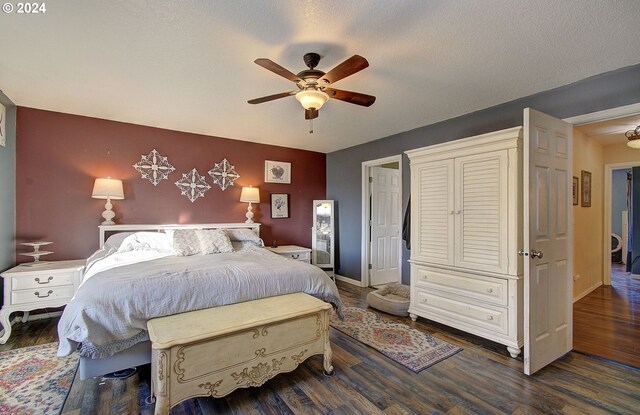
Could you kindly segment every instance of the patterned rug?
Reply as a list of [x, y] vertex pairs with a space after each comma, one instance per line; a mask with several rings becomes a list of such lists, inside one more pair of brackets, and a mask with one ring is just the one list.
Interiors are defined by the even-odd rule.
[[345, 320], [341, 321], [336, 314], [332, 313], [330, 324], [336, 329], [373, 348], [398, 363], [417, 373], [459, 352], [461, 348], [439, 339], [404, 324], [383, 319], [380, 314], [359, 308], [353, 307], [344, 307]]
[[75, 354], [65, 358], [56, 357], [58, 343], [51, 343], [42, 345], [16, 349], [0, 353], [0, 414], [7, 415], [51, 415], [58, 414], [63, 404], [71, 386], [73, 377], [77, 367], [78, 358]]

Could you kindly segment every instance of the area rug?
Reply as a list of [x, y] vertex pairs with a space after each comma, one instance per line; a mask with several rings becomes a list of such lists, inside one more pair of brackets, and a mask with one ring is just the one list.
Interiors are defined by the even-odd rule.
[[413, 328], [405, 324], [386, 320], [378, 313], [354, 307], [344, 307], [345, 321], [340, 320], [336, 314], [332, 312], [331, 321], [331, 326], [353, 338], [373, 348], [398, 363], [417, 373], [461, 351], [460, 347], [456, 346]]
[[7, 415], [24, 415], [59, 414], [72, 383], [73, 377], [77, 367], [78, 358], [75, 354], [64, 358], [58, 358], [56, 355], [58, 344], [54, 343], [16, 349], [0, 353], [0, 414]]

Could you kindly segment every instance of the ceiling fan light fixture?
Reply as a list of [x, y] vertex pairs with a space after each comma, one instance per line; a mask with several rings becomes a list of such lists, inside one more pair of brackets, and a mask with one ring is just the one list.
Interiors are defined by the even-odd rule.
[[632, 148], [636, 149], [640, 149], [640, 125], [634, 130], [630, 130], [625, 133], [625, 135], [628, 139], [627, 145]]
[[301, 104], [306, 111], [312, 109], [319, 110], [329, 99], [328, 94], [322, 91], [318, 90], [309, 89], [307, 90], [303, 90], [296, 93], [296, 98]]

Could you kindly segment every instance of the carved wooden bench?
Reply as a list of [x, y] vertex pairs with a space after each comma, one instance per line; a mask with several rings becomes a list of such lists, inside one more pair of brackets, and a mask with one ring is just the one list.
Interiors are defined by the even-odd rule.
[[324, 354], [324, 369], [328, 374], [333, 371], [329, 338], [329, 304], [303, 293], [295, 293], [152, 319], [147, 324], [152, 346], [152, 394], [156, 399], [155, 415], [165, 415], [173, 405], [190, 398], [205, 396], [222, 397], [241, 387], [260, 386], [279, 373], [290, 372], [311, 355]]

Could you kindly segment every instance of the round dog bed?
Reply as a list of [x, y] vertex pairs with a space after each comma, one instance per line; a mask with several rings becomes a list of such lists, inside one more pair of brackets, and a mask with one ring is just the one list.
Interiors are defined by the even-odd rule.
[[367, 296], [367, 302], [369, 306], [378, 310], [391, 314], [404, 317], [408, 316], [410, 289], [409, 287], [398, 283], [391, 283], [378, 290], [370, 292]]

